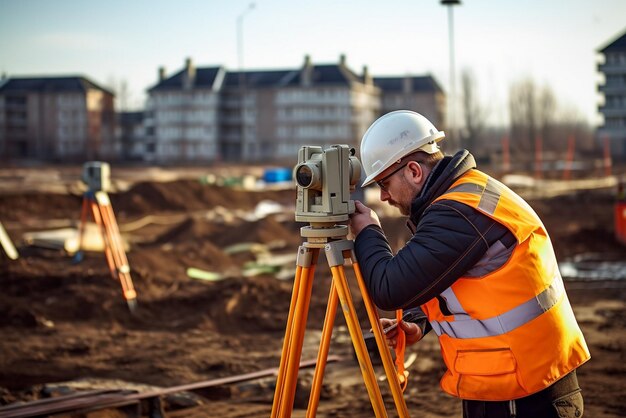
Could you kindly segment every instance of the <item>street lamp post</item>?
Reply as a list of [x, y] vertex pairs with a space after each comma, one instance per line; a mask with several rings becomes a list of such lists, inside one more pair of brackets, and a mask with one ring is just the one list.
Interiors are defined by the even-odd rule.
[[243, 56], [243, 25], [244, 17], [252, 11], [256, 7], [255, 3], [250, 3], [246, 9], [237, 17], [237, 46], [238, 60], [239, 74], [238, 78], [240, 98], [239, 102], [240, 110], [240, 140], [241, 146], [238, 158], [246, 157], [248, 152], [247, 148], [246, 137], [245, 110], [245, 105], [246, 83], [244, 71]]
[[448, 18], [449, 40], [449, 65], [450, 93], [448, 109], [449, 109], [449, 129], [452, 135], [453, 143], [456, 143], [460, 148], [460, 140], [457, 135], [459, 131], [456, 125], [456, 88], [455, 65], [454, 27], [453, 6], [462, 4], [460, 0], [441, 0], [441, 4], [448, 7]]

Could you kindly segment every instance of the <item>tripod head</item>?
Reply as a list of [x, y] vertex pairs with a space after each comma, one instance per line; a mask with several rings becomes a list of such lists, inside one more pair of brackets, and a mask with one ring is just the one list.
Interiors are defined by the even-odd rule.
[[325, 242], [329, 239], [341, 239], [348, 235], [348, 227], [337, 223], [345, 222], [349, 219], [349, 215], [355, 211], [354, 201], [350, 199], [350, 192], [354, 190], [360, 177], [361, 169], [361, 164], [355, 156], [355, 150], [347, 145], [333, 145], [325, 149], [320, 146], [304, 146], [300, 148], [298, 155], [298, 162], [293, 171], [297, 189], [295, 220], [301, 222], [308, 222], [309, 226], [301, 227], [301, 236], [305, 237], [312, 241]]

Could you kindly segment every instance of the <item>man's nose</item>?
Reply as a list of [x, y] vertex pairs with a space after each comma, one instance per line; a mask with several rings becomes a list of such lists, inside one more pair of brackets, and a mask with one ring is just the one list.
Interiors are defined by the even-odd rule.
[[381, 188], [380, 191], [380, 200], [384, 202], [385, 201], [389, 200], [390, 196], [390, 194], [385, 190]]

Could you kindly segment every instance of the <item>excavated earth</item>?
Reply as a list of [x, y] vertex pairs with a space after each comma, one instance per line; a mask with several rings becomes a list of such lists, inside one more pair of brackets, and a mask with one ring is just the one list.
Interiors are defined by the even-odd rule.
[[[244, 243], [265, 244], [275, 257], [295, 254], [300, 243], [299, 224], [293, 221], [294, 190], [280, 190], [259, 192], [241, 191], [201, 183], [195, 179], [181, 179], [167, 182], [145, 181], [110, 195], [120, 229], [130, 245], [128, 257], [138, 298], [138, 309], [131, 315], [121, 294], [119, 281], [112, 280], [103, 254], [89, 251], [79, 264], [63, 250], [26, 245], [23, 233], [78, 225], [82, 196], [77, 190], [64, 193], [5, 188], [0, 195], [0, 219], [18, 248], [21, 257], [15, 262], [0, 254], [0, 405], [37, 399], [81, 389], [112, 387], [146, 390], [149, 386], [168, 387], [278, 367], [293, 279], [278, 279], [270, 274], [243, 276], [242, 265], [255, 259], [253, 252], [224, 251], [232, 245]], [[579, 378], [586, 401], [586, 417], [626, 417], [626, 313], [626, 288], [624, 280], [566, 280], [569, 296], [594, 358], [579, 369]], [[626, 247], [618, 243], [613, 232], [614, 190], [607, 188], [569, 193], [550, 198], [529, 200], [549, 230], [560, 261], [591, 253], [607, 260], [626, 260]], [[169, 417], [269, 417], [273, 393], [274, 377], [246, 383], [217, 388], [192, 397], [167, 397], [166, 410]], [[348, 417], [374, 416], [342, 318], [337, 318], [331, 351], [342, 359], [328, 366], [318, 415]], [[431, 335], [409, 351], [418, 355], [409, 368], [411, 381], [405, 394], [411, 415], [423, 417], [460, 416], [460, 402], [442, 393], [437, 383], [443, 369], [436, 339]], [[331, 278], [329, 270], [322, 256], [316, 272], [303, 359], [315, 358]], [[383, 225], [396, 249], [409, 237], [402, 217], [383, 217]], [[311, 372], [303, 372], [296, 398], [296, 416], [303, 416]], [[257, 219], [250, 216], [262, 201], [281, 203], [286, 210]], [[190, 278], [186, 272], [189, 267], [222, 274], [223, 280], [209, 281]], [[353, 292], [364, 329], [367, 325], [356, 286]], [[394, 408], [385, 382], [380, 385], [390, 411]]]

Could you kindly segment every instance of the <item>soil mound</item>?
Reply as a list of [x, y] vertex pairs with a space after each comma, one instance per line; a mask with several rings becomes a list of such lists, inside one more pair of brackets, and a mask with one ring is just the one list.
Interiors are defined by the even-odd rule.
[[205, 210], [220, 206], [230, 209], [252, 210], [261, 200], [268, 199], [283, 204], [293, 204], [295, 197], [295, 190], [253, 192], [202, 184], [200, 182], [191, 180], [178, 180], [170, 182], [162, 183], [145, 182], [136, 184], [126, 192], [115, 194], [111, 196], [114, 208], [121, 213], [133, 216], [149, 213], [186, 210], [191, 211]]

